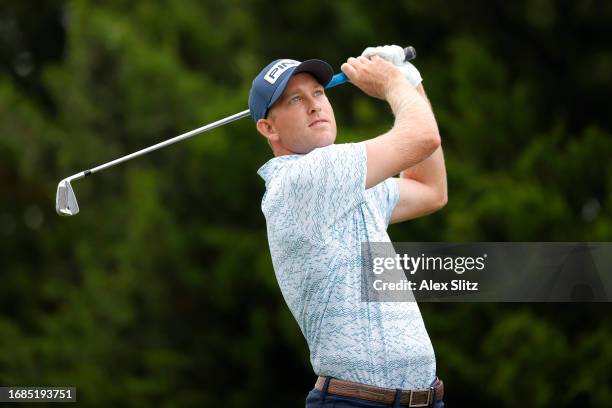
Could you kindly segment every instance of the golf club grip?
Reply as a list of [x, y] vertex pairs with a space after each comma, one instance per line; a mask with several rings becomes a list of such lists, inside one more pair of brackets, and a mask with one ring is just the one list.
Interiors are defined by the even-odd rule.
[[[342, 84], [350, 81], [347, 76], [343, 73], [335, 74], [325, 88], [328, 89]], [[416, 58], [416, 52], [415, 47], [409, 46], [404, 48], [405, 57], [404, 61], [410, 61]]]

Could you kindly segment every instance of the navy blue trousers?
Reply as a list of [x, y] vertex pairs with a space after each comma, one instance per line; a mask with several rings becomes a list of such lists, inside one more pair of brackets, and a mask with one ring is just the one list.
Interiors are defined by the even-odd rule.
[[[405, 405], [400, 405], [399, 399], [400, 395], [398, 391], [394, 404], [388, 405], [369, 401], [357, 398], [338, 396], [327, 393], [330, 377], [327, 377], [323, 390], [314, 389], [310, 391], [306, 399], [306, 408], [351, 408], [355, 407], [360, 408], [394, 408], [405, 407]], [[444, 401], [434, 401], [433, 408], [444, 408]]]

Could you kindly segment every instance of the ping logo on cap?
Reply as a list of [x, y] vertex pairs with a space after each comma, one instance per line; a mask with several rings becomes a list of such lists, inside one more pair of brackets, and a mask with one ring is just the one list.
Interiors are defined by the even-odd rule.
[[279, 61], [271, 67], [267, 73], [265, 74], [264, 79], [271, 84], [274, 84], [279, 77], [288, 69], [295, 66], [299, 65], [301, 63], [298, 61], [289, 59], [285, 59]]

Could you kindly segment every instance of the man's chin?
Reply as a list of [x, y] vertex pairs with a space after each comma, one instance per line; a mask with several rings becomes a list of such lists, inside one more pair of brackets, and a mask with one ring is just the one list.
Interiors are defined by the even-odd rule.
[[334, 144], [336, 138], [335, 134], [328, 133], [326, 132], [322, 137], [318, 138], [317, 143], [317, 147], [323, 147], [328, 146]]
[[309, 146], [305, 146], [301, 148], [295, 150], [296, 153], [301, 154], [305, 154], [309, 153], [313, 150], [319, 148], [325, 147], [334, 144], [335, 140], [335, 135], [327, 134], [322, 137], [318, 137], [316, 140], [312, 140], [312, 142]]

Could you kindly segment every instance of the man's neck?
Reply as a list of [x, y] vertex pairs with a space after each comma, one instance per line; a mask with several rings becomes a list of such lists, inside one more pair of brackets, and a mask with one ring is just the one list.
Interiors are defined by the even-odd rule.
[[289, 150], [282, 146], [274, 146], [273, 149], [273, 153], [275, 157], [279, 157], [287, 155], [290, 155], [299, 154], [290, 150]]

